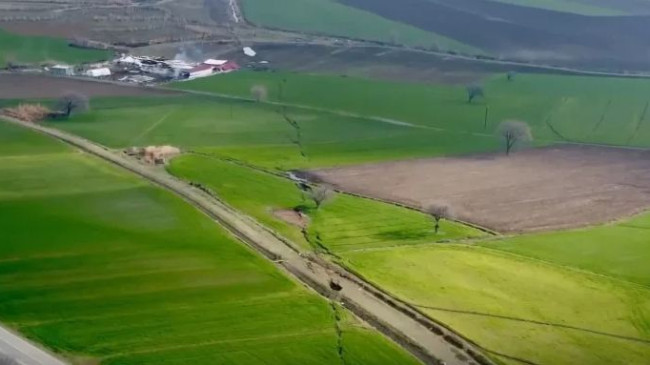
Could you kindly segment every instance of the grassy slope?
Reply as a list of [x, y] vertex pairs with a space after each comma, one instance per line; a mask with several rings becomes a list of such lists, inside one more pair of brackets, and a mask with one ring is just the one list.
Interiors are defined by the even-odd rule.
[[308, 212], [312, 221], [309, 229], [310, 241], [315, 244], [318, 236], [321, 243], [336, 254], [353, 250], [406, 245], [416, 245], [434, 241], [481, 236], [479, 231], [457, 224], [444, 222], [438, 235], [433, 234], [431, 220], [424, 214], [387, 204], [345, 195], [337, 195], [317, 212], [313, 207], [313, 203], [304, 201], [298, 189], [291, 181], [235, 164], [208, 157], [192, 155], [186, 155], [173, 160], [169, 170], [172, 174], [191, 181], [198, 181], [208, 186], [223, 199], [234, 207], [247, 213], [296, 242], [301, 243], [304, 247], [308, 244], [298, 228], [276, 218], [273, 214], [273, 210], [290, 209], [302, 204], [308, 205], [312, 209]]
[[51, 125], [116, 148], [136, 145], [159, 144], [171, 144], [222, 156], [228, 156], [253, 162], [271, 168], [285, 169], [312, 166], [324, 166], [455, 153], [474, 152], [498, 148], [497, 139], [490, 137], [470, 136], [449, 132], [411, 128], [357, 118], [343, 117], [325, 113], [290, 110], [289, 114], [300, 123], [308, 159], [302, 158], [298, 150], [291, 142], [292, 130], [278, 112], [279, 108], [249, 103], [220, 101], [212, 98], [190, 97], [149, 99], [97, 99], [92, 101], [92, 111], [68, 121], [54, 122]]
[[[55, 142], [4, 123], [0, 123], [0, 227], [3, 236], [0, 245], [0, 320], [32, 338], [71, 357], [94, 357], [107, 364], [185, 364], [190, 363], [294, 364], [338, 362], [332, 309], [327, 302], [307, 291], [278, 272], [272, 265], [233, 240], [220, 227], [178, 198], [95, 159], [73, 151]], [[350, 318], [343, 326], [343, 342], [348, 364], [416, 363], [413, 359], [375, 332], [362, 328]]]
[[555, 232], [520, 236], [492, 242], [485, 242], [483, 246], [518, 254], [542, 260], [614, 277], [650, 287], [650, 254], [650, 242], [648, 238], [648, 229], [650, 229], [650, 215], [646, 214], [633, 219], [613, 225], [569, 231]]
[[111, 51], [83, 49], [70, 47], [66, 40], [48, 37], [24, 36], [11, 33], [0, 29], [0, 43], [2, 46], [0, 49], [0, 68], [9, 62], [26, 63], [37, 63], [46, 61], [57, 62], [70, 63], [74, 64], [78, 63], [98, 61], [108, 59], [111, 55]]
[[349, 7], [332, 0], [276, 0], [272, 2], [264, 0], [243, 0], [242, 8], [248, 21], [263, 26], [288, 30], [392, 43], [396, 42], [405, 45], [458, 51], [471, 54], [482, 54], [483, 52], [473, 47], [443, 36], [425, 31], [415, 27], [386, 19], [375, 14]]
[[[354, 252], [343, 255], [352, 266], [378, 284], [410, 302], [421, 306], [422, 310], [490, 349], [541, 364], [610, 364], [644, 365], [650, 355], [650, 290], [594, 275], [580, 273], [537, 262], [476, 247], [454, 246], [430, 246], [426, 247]], [[578, 327], [585, 330], [565, 328], [524, 322], [516, 319], [522, 319]], [[623, 340], [610, 336], [584, 331], [590, 330], [647, 341]], [[511, 320], [493, 316], [511, 316]]]
[[[287, 73], [265, 73], [241, 72], [220, 78], [209, 78], [176, 84], [176, 87], [244, 96], [248, 97], [251, 85], [262, 84], [268, 87], [271, 100], [277, 100], [278, 85], [286, 79], [283, 99], [289, 102], [368, 115], [381, 116], [456, 133], [458, 144], [466, 137], [469, 145], [478, 136], [464, 133], [473, 133], [493, 135], [498, 124], [505, 119], [514, 118], [526, 121], [532, 126], [535, 137], [542, 142], [565, 140], [596, 143], [650, 147], [650, 108], [645, 108], [650, 102], [650, 80], [638, 80], [591, 77], [577, 77], [546, 75], [519, 75], [514, 82], [507, 82], [504, 76], [495, 77], [485, 82], [485, 91], [487, 99], [472, 105], [467, 103], [464, 87], [458, 86], [430, 85], [398, 83], [332, 76], [322, 76]], [[488, 128], [484, 128], [485, 105], [489, 106]]]
[[630, 14], [617, 9], [615, 3], [608, 7], [596, 4], [589, 4], [588, 2], [577, 0], [495, 0], [500, 2], [523, 6], [526, 6], [556, 11], [573, 13], [591, 16], [605, 16], [630, 15]]

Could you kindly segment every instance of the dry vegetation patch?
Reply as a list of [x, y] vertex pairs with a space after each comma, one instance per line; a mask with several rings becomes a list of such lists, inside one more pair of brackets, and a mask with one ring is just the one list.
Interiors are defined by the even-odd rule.
[[422, 159], [311, 171], [313, 176], [348, 191], [417, 206], [426, 206], [443, 200], [455, 210], [458, 218], [502, 232], [515, 232], [560, 229], [607, 222], [638, 213], [650, 206], [650, 152], [646, 151], [588, 146], [558, 146], [519, 152], [509, 156], [497, 154], [452, 158]]

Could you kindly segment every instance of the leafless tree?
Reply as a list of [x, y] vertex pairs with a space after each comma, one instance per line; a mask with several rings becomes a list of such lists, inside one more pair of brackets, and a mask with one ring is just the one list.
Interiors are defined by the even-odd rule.
[[267, 100], [268, 98], [268, 91], [266, 86], [262, 85], [254, 85], [251, 89], [251, 95], [256, 102], [262, 102]]
[[75, 113], [80, 113], [84, 112], [88, 110], [90, 106], [88, 97], [82, 94], [75, 92], [70, 92], [61, 97], [58, 102], [58, 107], [57, 109], [67, 117], [68, 117]]
[[484, 97], [485, 96], [483, 87], [479, 85], [468, 85], [466, 88], [467, 93], [468, 97], [468, 102], [471, 103], [477, 98], [480, 97]]
[[499, 125], [498, 132], [504, 142], [506, 153], [508, 156], [516, 145], [532, 141], [533, 139], [531, 130], [527, 123], [515, 120], [508, 120], [503, 122]]
[[327, 201], [333, 197], [334, 191], [329, 187], [325, 185], [322, 185], [315, 188], [308, 192], [309, 197], [315, 204], [317, 210]]
[[435, 223], [434, 230], [436, 234], [439, 232], [440, 224], [441, 219], [448, 219], [446, 220], [453, 219], [454, 215], [452, 209], [447, 205], [438, 203], [430, 205], [426, 208], [426, 212], [433, 217]]

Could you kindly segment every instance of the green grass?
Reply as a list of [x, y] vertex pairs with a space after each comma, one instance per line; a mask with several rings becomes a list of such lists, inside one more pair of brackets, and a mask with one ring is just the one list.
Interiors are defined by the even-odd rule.
[[94, 99], [92, 103], [92, 111], [65, 121], [50, 122], [49, 125], [99, 142], [112, 148], [122, 148], [135, 145], [170, 144], [214, 155], [236, 158], [271, 168], [286, 169], [319, 166], [327, 166], [405, 158], [476, 152], [498, 148], [498, 140], [490, 136], [469, 136], [457, 133], [407, 127], [360, 118], [347, 117], [323, 112], [289, 109], [289, 115], [300, 123], [307, 157], [303, 158], [291, 140], [294, 132], [279, 113], [278, 107], [204, 97], [188, 96], [177, 97], [122, 99], [118, 98]]
[[[436, 245], [413, 248], [353, 252], [342, 254], [349, 264], [372, 281], [407, 301], [416, 305], [432, 317], [442, 321], [487, 348], [539, 364], [605, 364], [638, 365], [645, 364], [650, 355], [650, 290], [596, 275], [582, 273], [478, 247]], [[545, 325], [527, 322], [521, 320], [537, 321], [555, 325]], [[501, 358], [506, 363], [519, 363]], [[572, 329], [557, 325], [577, 327]], [[615, 336], [630, 337], [625, 340]]]
[[294, 31], [366, 40], [451, 51], [457, 51], [469, 54], [484, 54], [481, 50], [435, 33], [428, 32], [406, 24], [390, 20], [369, 12], [344, 5], [334, 0], [277, 0], [273, 2], [262, 0], [243, 0], [242, 8], [248, 21], [261, 26]]
[[650, 287], [650, 254], [649, 230], [650, 226], [650, 215], [646, 214], [631, 220], [612, 225], [577, 230], [526, 235], [490, 242], [485, 242], [483, 246], [530, 257], [558, 264], [572, 267], [625, 280]]
[[578, 14], [592, 16], [610, 16], [631, 15], [631, 14], [618, 9], [614, 3], [606, 5], [602, 3], [586, 1], [576, 0], [495, 0], [497, 1], [510, 4], [544, 9]]
[[0, 43], [2, 46], [0, 49], [0, 68], [10, 62], [19, 63], [23, 63], [60, 62], [74, 64], [99, 61], [109, 59], [112, 53], [110, 51], [102, 50], [82, 49], [69, 46], [66, 40], [57, 38], [36, 36], [24, 36], [8, 32], [0, 29]]
[[[455, 134], [455, 143], [471, 145], [482, 135], [493, 136], [498, 125], [504, 119], [520, 119], [530, 124], [535, 138], [542, 144], [557, 140], [645, 147], [650, 147], [650, 108], [643, 114], [650, 100], [650, 80], [621, 79], [613, 78], [521, 74], [512, 82], [508, 82], [504, 75], [497, 75], [484, 82], [486, 99], [473, 104], [466, 103], [465, 87], [459, 86], [412, 84], [334, 76], [310, 75], [291, 73], [268, 73], [240, 72], [217, 79], [209, 78], [175, 84], [177, 88], [229, 94], [247, 97], [252, 86], [258, 84], [267, 85], [271, 100], [278, 100], [278, 85], [284, 81], [283, 101], [331, 110], [340, 110], [368, 116], [378, 116], [402, 121]], [[488, 125], [484, 126], [486, 105], [489, 109]]]
[[[290, 180], [254, 170], [240, 165], [203, 156], [185, 155], [173, 160], [168, 169], [172, 174], [187, 180], [201, 182], [210, 188], [222, 199], [236, 208], [254, 217], [264, 224], [271, 227], [283, 235], [306, 248], [315, 248], [322, 245], [335, 254], [356, 250], [363, 250], [406, 245], [418, 245], [444, 240], [478, 237], [483, 233], [457, 223], [443, 222], [439, 234], [434, 234], [432, 220], [422, 213], [388, 204], [342, 194], [337, 194], [317, 211], [312, 201], [304, 200], [299, 190]], [[299, 227], [287, 223], [274, 215], [273, 211], [291, 209], [300, 205], [306, 205], [311, 222], [308, 229], [309, 242], [307, 242]]]
[[[0, 158], [0, 320], [27, 336], [72, 359], [94, 358], [104, 364], [269, 364], [339, 364], [333, 311], [330, 304], [283, 275], [270, 263], [237, 242], [212, 221], [179, 198], [96, 159], [64, 147], [58, 143], [5, 123], [0, 123], [0, 136], [14, 136], [4, 141]], [[346, 363], [360, 364], [417, 363], [414, 359], [375, 332], [362, 327], [350, 316], [342, 326]]]

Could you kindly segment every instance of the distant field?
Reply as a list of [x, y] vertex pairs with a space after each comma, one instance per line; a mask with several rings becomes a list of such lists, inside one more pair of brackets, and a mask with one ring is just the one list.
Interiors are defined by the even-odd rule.
[[[319, 210], [315, 209], [313, 202], [303, 199], [299, 189], [290, 180], [274, 176], [232, 163], [208, 157], [193, 155], [186, 155], [173, 160], [169, 170], [172, 174], [190, 181], [198, 181], [208, 186], [220, 197], [236, 208], [245, 212], [303, 246], [315, 245], [317, 241], [335, 254], [355, 250], [408, 245], [417, 245], [436, 241], [479, 237], [483, 235], [480, 231], [455, 223], [443, 222], [439, 233], [434, 235], [432, 219], [422, 213], [371, 200], [338, 194]], [[274, 211], [291, 210], [298, 205], [307, 205], [310, 222], [308, 232], [311, 243], [307, 242], [297, 226], [290, 224], [274, 215]]]
[[0, 48], [0, 67], [4, 67], [8, 62], [25, 63], [58, 62], [74, 64], [86, 62], [91, 62], [105, 60], [111, 57], [111, 51], [85, 49], [70, 47], [67, 41], [63, 39], [37, 36], [24, 36], [10, 33], [0, 29], [0, 44], [2, 44], [2, 48]]
[[[178, 198], [107, 164], [28, 131], [0, 122], [0, 229], [2, 236], [0, 247], [0, 321], [78, 363], [127, 364], [269, 364], [332, 364], [340, 362], [333, 310], [327, 302], [286, 277], [268, 262], [238, 243], [211, 220]], [[416, 364], [415, 360], [389, 341], [342, 311], [342, 340], [344, 361], [351, 364]]]
[[578, 14], [592, 16], [608, 16], [631, 15], [639, 15], [639, 13], [647, 13], [650, 8], [650, 3], [644, 0], [619, 0], [615, 1], [601, 0], [495, 0], [497, 1], [517, 5]]
[[596, 16], [617, 15], [624, 15], [629, 13], [617, 8], [615, 2], [613, 2], [608, 6], [606, 2], [577, 0], [495, 0], [501, 2], [515, 5], [526, 6], [550, 10], [573, 13], [584, 15]]
[[287, 169], [303, 167], [325, 166], [454, 153], [466, 153], [498, 148], [498, 142], [493, 136], [468, 136], [451, 132], [413, 128], [359, 118], [337, 116], [329, 113], [289, 109], [288, 114], [298, 121], [301, 126], [307, 158], [302, 157], [292, 141], [293, 132], [276, 107], [245, 102], [234, 102], [205, 97], [182, 97], [144, 98], [100, 98], [92, 100], [92, 112], [75, 117], [70, 120], [51, 122], [50, 125], [97, 141], [110, 147], [121, 148], [137, 145], [160, 144], [171, 144], [215, 155], [232, 157], [272, 168]]
[[[520, 74], [513, 83], [507, 81], [505, 75], [496, 75], [484, 82], [486, 99], [472, 104], [467, 103], [465, 87], [461, 86], [412, 84], [332, 76], [320, 76], [291, 73], [267, 73], [242, 72], [218, 78], [209, 78], [176, 84], [174, 87], [249, 97], [251, 86], [259, 84], [267, 86], [271, 100], [278, 100], [279, 84], [284, 83], [283, 100], [287, 102], [392, 119], [454, 134], [454, 139], [447, 148], [458, 150], [463, 145], [475, 145], [478, 139], [493, 136], [498, 125], [503, 119], [521, 119], [531, 125], [535, 139], [541, 144], [556, 141], [567, 141], [643, 147], [650, 147], [650, 80], [619, 79], [615, 78]], [[487, 128], [484, 124], [487, 106], [489, 110]]]
[[452, 50], [472, 54], [483, 54], [478, 48], [471, 47], [443, 36], [383, 18], [372, 13], [348, 7], [334, 0], [278, 0], [271, 2], [264, 0], [243, 0], [242, 7], [247, 20], [255, 24], [268, 27], [305, 32], [391, 43], [445, 50]]

